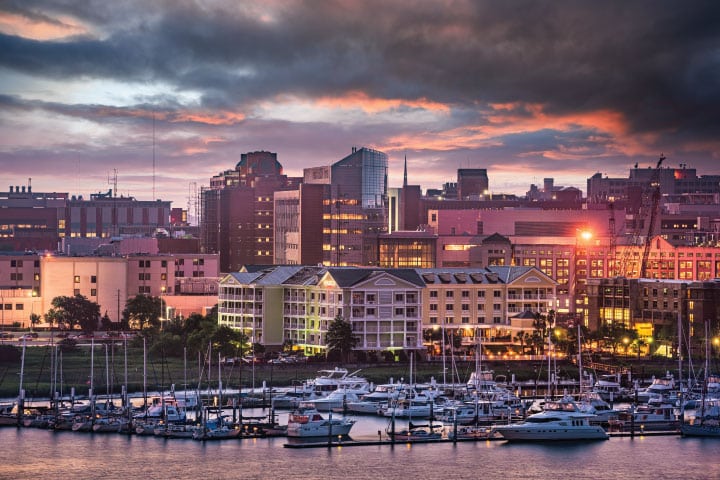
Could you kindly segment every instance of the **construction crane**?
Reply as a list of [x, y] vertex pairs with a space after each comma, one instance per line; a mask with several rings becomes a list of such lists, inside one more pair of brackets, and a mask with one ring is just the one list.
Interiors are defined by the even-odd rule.
[[663, 162], [666, 158], [662, 153], [654, 170], [650, 184], [651, 193], [648, 230], [644, 242], [640, 266], [640, 273], [639, 278], [646, 278], [648, 268], [647, 267], [653, 233], [659, 209], [659, 204], [661, 196], [661, 191], [659, 177], [661, 167]]

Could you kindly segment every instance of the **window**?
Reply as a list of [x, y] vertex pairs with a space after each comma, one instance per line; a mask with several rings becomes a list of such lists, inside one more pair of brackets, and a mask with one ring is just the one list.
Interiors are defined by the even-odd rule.
[[184, 277], [184, 271], [180, 270], [178, 271], [176, 271], [175, 276], [178, 277]]
[[500, 298], [501, 296], [501, 291], [497, 290], [494, 290], [493, 293], [493, 297], [496, 298]]
[[430, 311], [437, 311], [438, 309], [438, 305], [436, 304], [431, 304], [429, 305]]
[[485, 291], [483, 290], [478, 290], [477, 294], [478, 298], [485, 298]]
[[75, 275], [74, 278], [74, 283], [80, 283], [80, 277], [79, 275]]
[[165, 273], [161, 273], [161, 280], [163, 281], [167, 280], [167, 274]]
[[16, 310], [23, 310], [24, 308], [24, 304], [20, 303], [19, 303], [17, 304], [16, 305]]
[[10, 278], [11, 280], [15, 280], [19, 281], [23, 280], [23, 274], [21, 273], [11, 273]]
[[469, 322], [469, 317], [463, 317], [462, 316], [461, 321], [463, 324], [468, 324]]
[[467, 290], [463, 290], [461, 293], [462, 298], [469, 298], [469, 296], [470, 292]]
[[454, 294], [455, 293], [451, 290], [447, 290], [446, 293], [446, 298], [453, 298]]
[[80, 289], [74, 289], [74, 295], [80, 295]]
[[161, 262], [161, 266], [162, 268], [166, 268], [167, 266], [167, 260], [162, 260]]
[[438, 296], [438, 291], [436, 290], [430, 290], [429, 293], [430, 298], [437, 298]]
[[445, 308], [447, 311], [452, 311], [454, 308], [454, 304], [447, 304], [446, 303]]
[[93, 289], [95, 288], [91, 289], [91, 296], [97, 296], [97, 289]]

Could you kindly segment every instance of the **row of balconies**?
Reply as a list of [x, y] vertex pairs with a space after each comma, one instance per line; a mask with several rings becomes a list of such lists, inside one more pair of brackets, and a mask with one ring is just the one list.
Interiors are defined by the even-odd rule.
[[553, 296], [542, 293], [540, 294], [526, 294], [520, 295], [510, 294], [506, 295], [506, 300], [545, 300], [552, 299]]
[[252, 301], [256, 302], [258, 301], [262, 301], [263, 299], [262, 295], [230, 295], [223, 293], [221, 289], [220, 298], [225, 300], [242, 301]]
[[249, 308], [238, 308], [222, 307], [218, 307], [219, 313], [234, 314], [247, 315], [262, 315], [262, 308], [253, 309]]

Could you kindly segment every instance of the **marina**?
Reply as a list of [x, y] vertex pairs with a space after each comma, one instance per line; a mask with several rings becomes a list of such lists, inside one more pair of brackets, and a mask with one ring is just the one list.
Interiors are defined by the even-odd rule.
[[69, 478], [115, 478], [119, 476], [145, 478], [266, 478], [270, 475], [279, 478], [320, 478], [341, 477], [346, 479], [379, 478], [391, 471], [402, 471], [402, 476], [421, 476], [449, 474], [456, 478], [555, 478], [570, 465], [581, 466], [572, 472], [575, 479], [615, 479], [631, 477], [638, 479], [676, 478], [695, 479], [718, 478], [720, 470], [716, 461], [717, 441], [683, 438], [676, 435], [611, 436], [609, 441], [585, 443], [510, 443], [503, 441], [433, 441], [393, 444], [377, 442], [377, 429], [385, 426], [374, 417], [356, 424], [352, 437], [364, 442], [356, 447], [351, 443], [318, 446], [316, 442], [299, 442], [288, 448], [286, 438], [246, 439], [235, 441], [211, 442], [186, 441], [123, 435], [77, 434], [70, 432], [50, 432], [38, 429], [0, 428], [0, 444], [13, 447], [0, 449], [0, 462], [3, 477], [20, 479], [62, 475]]

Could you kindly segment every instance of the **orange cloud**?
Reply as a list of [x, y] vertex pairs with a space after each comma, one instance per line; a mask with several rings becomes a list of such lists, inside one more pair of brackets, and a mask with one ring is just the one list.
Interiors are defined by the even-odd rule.
[[244, 114], [228, 111], [207, 112], [205, 111], [156, 111], [144, 109], [107, 106], [103, 106], [92, 110], [96, 116], [122, 117], [127, 117], [151, 119], [154, 118], [159, 121], [166, 121], [170, 123], [195, 123], [216, 126], [225, 126], [234, 125], [241, 122], [246, 118]]
[[30, 18], [16, 14], [5, 12], [0, 12], [0, 31], [7, 34], [38, 40], [55, 40], [77, 35], [82, 35], [89, 34], [90, 30], [87, 27], [68, 17], [59, 17], [53, 21], [49, 19], [38, 19]]
[[352, 91], [341, 97], [321, 97], [314, 100], [315, 104], [320, 107], [339, 109], [360, 109], [367, 113], [377, 113], [404, 107], [422, 109], [435, 112], [448, 113], [450, 110], [449, 106], [438, 102], [434, 102], [423, 98], [413, 100], [401, 99], [387, 99], [370, 97], [367, 93], [360, 91]]
[[[513, 103], [489, 104], [490, 110], [486, 114], [487, 123], [478, 125], [468, 125], [451, 129], [433, 132], [424, 132], [419, 135], [400, 135], [390, 139], [385, 147], [392, 149], [425, 149], [443, 151], [448, 151], [460, 148], [482, 148], [502, 146], [504, 136], [530, 133], [545, 130], [554, 130], [564, 132], [583, 130], [593, 130], [608, 136], [595, 137], [596, 141], [613, 154], [621, 153], [631, 155], [648, 153], [645, 145], [652, 144], [653, 136], [646, 135], [642, 136], [630, 135], [627, 121], [620, 112], [609, 110], [555, 114], [546, 112], [542, 104]], [[583, 158], [590, 154], [598, 155], [584, 146], [561, 146], [556, 150], [544, 152], [532, 152], [553, 159]]]
[[227, 126], [236, 124], [242, 122], [246, 118], [244, 114], [226, 111], [227, 112], [189, 112], [180, 112], [173, 114], [166, 115], [168, 121], [172, 123], [183, 122], [201, 123], [202, 124], [217, 126]]

